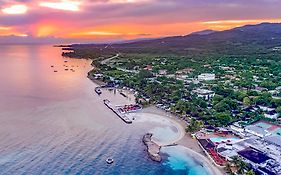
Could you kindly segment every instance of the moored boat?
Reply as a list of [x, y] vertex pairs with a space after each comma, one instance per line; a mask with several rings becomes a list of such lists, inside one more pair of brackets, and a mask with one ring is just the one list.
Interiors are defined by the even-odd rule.
[[102, 93], [101, 89], [99, 88], [95, 88], [95, 92], [99, 95], [103, 94]]
[[109, 159], [106, 159], [106, 161], [108, 164], [112, 164], [114, 161], [115, 160], [111, 158], [107, 158]]

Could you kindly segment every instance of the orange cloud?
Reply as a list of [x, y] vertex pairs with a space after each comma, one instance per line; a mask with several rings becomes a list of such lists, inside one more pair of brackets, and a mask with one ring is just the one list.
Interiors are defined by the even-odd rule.
[[76, 36], [80, 36], [78, 37], [83, 36], [112, 36], [123, 35], [120, 33], [109, 32], [103, 31], [87, 31], [89, 32], [84, 32], [74, 33], [71, 35]]
[[269, 22], [276, 23], [281, 22], [281, 19], [260, 19], [258, 20], [225, 20], [213, 21], [209, 21], [201, 22], [202, 25], [206, 28], [206, 27], [210, 29], [217, 30], [225, 30], [230, 29], [236, 27], [243, 26], [241, 25], [256, 24], [261, 23], [267, 21], [265, 22]]
[[64, 37], [69, 38], [74, 38], [91, 39], [95, 40], [96, 39], [100, 40], [101, 39], [130, 39], [139, 38], [158, 37], [174, 35], [185, 35], [194, 31], [201, 30], [203, 26], [198, 23], [180, 23], [168, 24], [170, 23], [164, 24], [156, 24], [158, 23], [147, 25], [142, 24], [126, 23], [117, 23], [115, 24], [110, 24], [101, 26], [97, 26], [93, 29], [81, 29], [73, 28], [74, 32], [64, 35]]
[[8, 27], [4, 27], [0, 26], [0, 31], [3, 30], [10, 30], [12, 28]]

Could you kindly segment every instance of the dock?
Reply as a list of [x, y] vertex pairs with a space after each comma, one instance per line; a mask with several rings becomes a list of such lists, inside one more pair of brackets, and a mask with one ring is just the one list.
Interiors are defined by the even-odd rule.
[[105, 98], [104, 103], [110, 110], [111, 110], [121, 119], [126, 123], [128, 124], [132, 124], [132, 121], [126, 116], [124, 115], [126, 114], [121, 114], [120, 111], [119, 113], [117, 109], [114, 109], [116, 108], [112, 106], [110, 101], [106, 99]]

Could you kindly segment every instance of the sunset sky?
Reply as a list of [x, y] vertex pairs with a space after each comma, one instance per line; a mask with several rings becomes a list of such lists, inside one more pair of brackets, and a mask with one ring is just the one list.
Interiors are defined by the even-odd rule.
[[138, 38], [148, 38], [175, 35], [185, 35], [192, 32], [206, 29], [223, 30], [246, 24], [252, 24], [264, 22], [281, 22], [281, 0], [0, 0], [0, 41], [13, 40], [51, 40], [58, 38], [57, 40], [81, 41], [97, 41], [120, 40]]

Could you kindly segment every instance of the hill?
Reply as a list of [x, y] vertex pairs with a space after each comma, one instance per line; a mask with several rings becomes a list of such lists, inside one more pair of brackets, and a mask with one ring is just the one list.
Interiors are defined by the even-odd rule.
[[207, 30], [199, 31], [191, 33], [190, 35], [206, 35], [211, 34], [216, 32], [218, 31], [212, 30], [208, 30], [210, 29]]
[[248, 25], [218, 32], [209, 32], [209, 34], [192, 34], [184, 36], [176, 36], [157, 39], [139, 41], [127, 43], [115, 44], [107, 45], [109, 44], [97, 45], [93, 44], [83, 45], [73, 45], [74, 50], [80, 50], [86, 47], [88, 51], [97, 49], [109, 52], [133, 53], [166, 54], [186, 55], [189, 54], [195, 55], [202, 54], [216, 54], [239, 55], [264, 54], [275, 53], [277, 48], [281, 46], [281, 23], [263, 23], [255, 25]]

